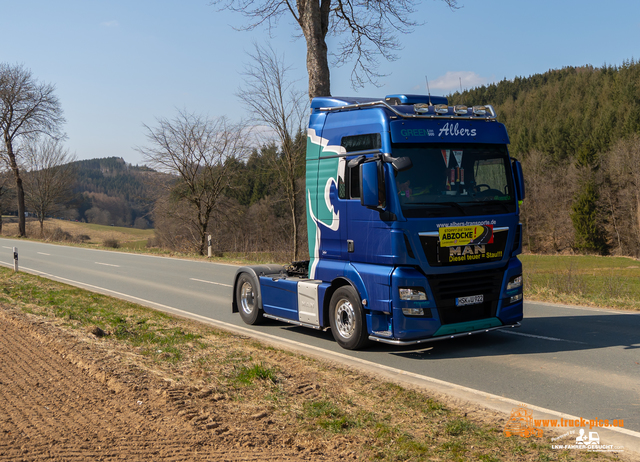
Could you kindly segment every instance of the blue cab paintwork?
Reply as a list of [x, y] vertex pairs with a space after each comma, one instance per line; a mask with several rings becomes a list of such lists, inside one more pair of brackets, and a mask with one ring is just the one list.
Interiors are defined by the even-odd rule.
[[[317, 145], [307, 151], [307, 206], [318, 211], [318, 219], [330, 223], [339, 215], [340, 225], [336, 229], [322, 228], [317, 262], [312, 279], [323, 281], [319, 288], [320, 327], [328, 327], [326, 294], [331, 293], [332, 284], [350, 284], [356, 289], [366, 309], [367, 330], [371, 333], [390, 331], [393, 339], [406, 340], [432, 337], [443, 326], [427, 276], [432, 275], [461, 274], [474, 271], [505, 269], [495, 316], [505, 325], [514, 324], [522, 319], [522, 301], [510, 305], [507, 300], [518, 291], [506, 292], [509, 279], [522, 273], [522, 265], [516, 257], [521, 251], [521, 242], [515, 241], [519, 222], [519, 212], [490, 215], [495, 228], [509, 228], [504, 255], [497, 261], [471, 265], [431, 267], [426, 260], [418, 233], [437, 232], [438, 226], [457, 218], [405, 218], [400, 207], [392, 166], [388, 163], [383, 164], [388, 201], [386, 211], [396, 218], [385, 220], [379, 212], [362, 206], [359, 199], [340, 199], [336, 183], [326, 189], [332, 209], [329, 215], [318, 204], [325, 199], [325, 187], [317, 178], [325, 160], [336, 156], [334, 152]], [[392, 153], [392, 143], [481, 143], [506, 145], [510, 142], [504, 124], [483, 120], [411, 119], [398, 118], [386, 108], [378, 106], [354, 110], [326, 112], [320, 109], [375, 102], [379, 99], [330, 97], [313, 99], [309, 127], [329, 146], [340, 147], [342, 136], [378, 133], [382, 134], [380, 153]], [[264, 313], [295, 321], [299, 320], [296, 281], [284, 278], [260, 277]], [[399, 299], [399, 287], [424, 287], [427, 301], [403, 301]], [[429, 317], [404, 316], [402, 308], [422, 308], [431, 312]], [[459, 217], [467, 221], [480, 221], [488, 217], [482, 215]], [[446, 102], [446, 98], [432, 96], [434, 104]], [[348, 252], [347, 240], [353, 241], [353, 252]], [[398, 106], [398, 110], [409, 111], [411, 107]], [[412, 257], [407, 250], [407, 241], [413, 252]], [[389, 95], [402, 101], [403, 95]], [[346, 156], [347, 161], [357, 156]]]

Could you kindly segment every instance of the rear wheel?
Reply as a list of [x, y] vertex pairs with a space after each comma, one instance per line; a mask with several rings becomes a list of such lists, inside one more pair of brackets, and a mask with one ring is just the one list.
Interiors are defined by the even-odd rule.
[[337, 343], [342, 347], [346, 349], [353, 350], [361, 348], [368, 343], [368, 334], [366, 328], [366, 322], [363, 308], [357, 293], [351, 286], [345, 286], [336, 290], [331, 298], [329, 315], [332, 334]]
[[236, 299], [241, 317], [246, 324], [253, 325], [259, 324], [263, 322], [263, 311], [261, 306], [259, 306], [257, 298], [257, 284], [254, 278], [247, 273], [242, 273], [238, 278], [235, 289], [236, 291]]

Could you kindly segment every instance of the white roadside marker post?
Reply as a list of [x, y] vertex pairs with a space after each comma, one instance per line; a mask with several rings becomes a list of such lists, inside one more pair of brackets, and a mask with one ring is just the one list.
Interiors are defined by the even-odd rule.
[[14, 272], [18, 272], [18, 251], [17, 247], [13, 247], [14, 268]]
[[212, 256], [212, 238], [210, 234], [208, 236], [208, 258], [211, 258]]

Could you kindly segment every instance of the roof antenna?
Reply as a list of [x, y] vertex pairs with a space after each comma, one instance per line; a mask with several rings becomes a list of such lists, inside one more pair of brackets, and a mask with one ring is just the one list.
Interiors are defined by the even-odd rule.
[[460, 92], [462, 95], [462, 88], [461, 81], [461, 77], [459, 77], [460, 87]]
[[428, 78], [425, 74], [426, 83], [428, 92], [429, 100], [429, 106], [432, 106], [431, 99], [430, 91], [429, 87]]

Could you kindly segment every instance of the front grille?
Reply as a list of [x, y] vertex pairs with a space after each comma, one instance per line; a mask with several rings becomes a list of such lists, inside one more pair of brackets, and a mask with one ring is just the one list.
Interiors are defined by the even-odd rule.
[[[495, 317], [505, 269], [473, 272], [461, 273], [449, 275], [432, 275], [427, 278], [433, 294], [442, 324], [451, 324], [477, 320], [491, 317]], [[455, 302], [456, 298], [477, 295], [483, 294], [484, 301], [480, 304], [457, 307]]]
[[504, 253], [508, 236], [508, 228], [494, 229], [493, 243], [482, 246], [469, 245], [457, 247], [458, 250], [463, 253], [470, 250], [471, 256], [463, 258], [451, 258], [451, 254], [453, 247], [441, 247], [438, 234], [436, 233], [428, 233], [420, 234], [420, 241], [429, 265], [433, 267], [444, 266], [468, 265], [498, 261], [504, 259]]

